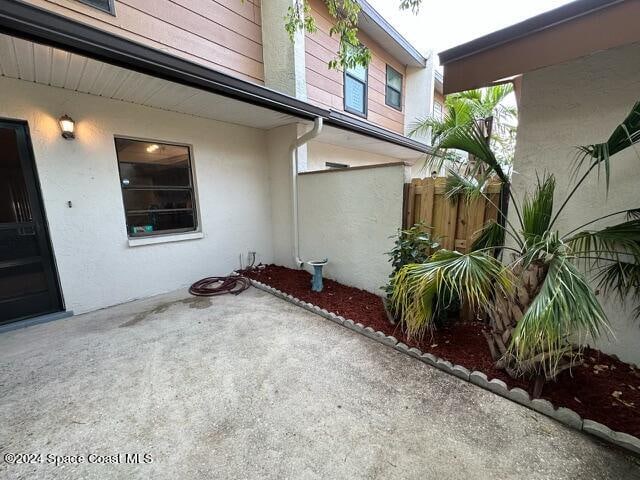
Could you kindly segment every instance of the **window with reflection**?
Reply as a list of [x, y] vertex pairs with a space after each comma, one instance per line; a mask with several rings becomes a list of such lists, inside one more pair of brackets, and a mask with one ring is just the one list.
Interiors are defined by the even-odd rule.
[[111, 14], [115, 16], [114, 0], [78, 0], [81, 2], [95, 8]]
[[433, 116], [436, 120], [441, 121], [443, 120], [444, 114], [444, 109], [442, 103], [438, 102], [439, 101], [434, 101], [433, 108]]
[[126, 217], [127, 234], [131, 237], [136, 237], [193, 231], [197, 229], [197, 215], [193, 180], [190, 147], [165, 143], [116, 138], [115, 140], [121, 186]]
[[344, 68], [344, 107], [345, 111], [361, 116], [367, 117], [367, 98], [368, 68], [361, 65], [355, 65], [351, 67]]
[[387, 65], [386, 70], [386, 91], [385, 100], [386, 104], [398, 110], [402, 110], [402, 98], [403, 76], [393, 68]]

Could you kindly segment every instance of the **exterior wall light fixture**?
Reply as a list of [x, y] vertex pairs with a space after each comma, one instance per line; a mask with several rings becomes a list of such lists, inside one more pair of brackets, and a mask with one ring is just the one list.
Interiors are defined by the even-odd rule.
[[69, 116], [65, 114], [59, 119], [59, 123], [61, 130], [63, 138], [68, 139], [75, 139], [75, 123], [73, 119]]

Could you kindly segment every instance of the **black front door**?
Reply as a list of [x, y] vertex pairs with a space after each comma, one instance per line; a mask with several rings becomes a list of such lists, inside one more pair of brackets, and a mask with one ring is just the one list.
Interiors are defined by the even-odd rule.
[[63, 307], [39, 190], [31, 146], [26, 123], [0, 120], [0, 324], [38, 315], [60, 311]]

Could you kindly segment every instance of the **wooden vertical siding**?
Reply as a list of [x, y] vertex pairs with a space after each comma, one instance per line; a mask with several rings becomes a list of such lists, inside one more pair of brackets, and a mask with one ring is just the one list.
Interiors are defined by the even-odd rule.
[[[322, 0], [310, 0], [311, 8], [319, 30], [313, 34], [306, 34], [306, 75], [308, 100], [321, 107], [344, 111], [343, 96], [343, 72], [329, 69], [327, 65], [330, 60], [334, 58], [338, 49], [338, 40], [329, 36], [329, 31], [332, 25], [332, 20]], [[370, 122], [399, 133], [404, 134], [404, 112], [385, 105], [386, 75], [386, 68], [387, 64], [403, 75], [403, 80], [406, 80], [406, 68], [385, 51], [375, 42], [362, 32], [359, 32], [359, 40], [372, 51], [372, 60], [368, 70], [368, 111], [367, 118]], [[403, 109], [405, 88], [403, 84]]]
[[442, 246], [447, 249], [465, 252], [477, 237], [478, 233], [488, 221], [497, 221], [498, 213], [496, 206], [499, 201], [501, 184], [497, 182], [489, 184], [485, 193], [489, 199], [480, 198], [469, 201], [461, 200], [452, 200], [446, 197], [445, 193], [446, 185], [446, 178], [413, 179], [405, 190], [406, 199], [404, 211], [405, 217], [403, 224], [405, 228], [421, 223], [432, 228], [431, 232], [434, 237], [438, 238]]
[[195, 62], [216, 70], [259, 84], [264, 83], [260, 0], [115, 0], [115, 17], [75, 0], [26, 0], [27, 2], [84, 23]]

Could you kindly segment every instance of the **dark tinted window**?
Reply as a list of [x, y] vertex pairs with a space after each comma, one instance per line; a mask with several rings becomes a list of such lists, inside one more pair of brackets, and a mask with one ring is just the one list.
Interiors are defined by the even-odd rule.
[[114, 7], [113, 0], [78, 0], [83, 3], [104, 11], [113, 15], [115, 15], [115, 11]]
[[128, 236], [135, 237], [166, 233], [192, 231], [197, 228], [197, 217], [195, 207], [195, 200], [192, 177], [190, 148], [185, 146], [116, 138], [116, 147], [126, 218]]
[[386, 72], [386, 104], [400, 110], [402, 105], [402, 92], [403, 78], [401, 74], [391, 67], [387, 65]]

